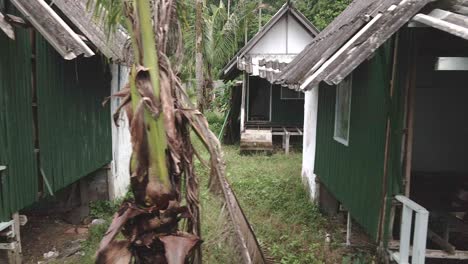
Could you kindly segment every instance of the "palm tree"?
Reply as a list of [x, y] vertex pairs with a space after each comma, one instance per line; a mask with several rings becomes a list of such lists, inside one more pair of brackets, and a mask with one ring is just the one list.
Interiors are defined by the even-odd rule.
[[[201, 263], [201, 253], [199, 245], [201, 240], [199, 207], [198, 180], [194, 172], [194, 151], [190, 136], [191, 127], [211, 153], [212, 177], [210, 182], [213, 189], [220, 185], [217, 181], [219, 174], [223, 173], [220, 147], [215, 135], [209, 129], [205, 118], [191, 105], [171, 62], [181, 60], [181, 35], [176, 0], [90, 0], [97, 8], [97, 13], [107, 12], [109, 26], [120, 22], [119, 14], [123, 14], [132, 38], [134, 54], [130, 81], [126, 89], [116, 95], [123, 98], [120, 110], [125, 110], [129, 118], [133, 151], [130, 167], [131, 173], [131, 189], [135, 198], [122, 203], [100, 245], [96, 263], [158, 263], [181, 264], [188, 260], [192, 263]], [[119, 233], [123, 234], [125, 240], [115, 240]]]
[[[197, 86], [197, 92], [201, 91], [198, 87], [201, 85], [200, 80], [204, 80], [202, 95], [198, 94], [198, 101], [204, 101], [202, 108], [207, 108], [210, 103], [210, 97], [212, 96], [213, 82], [219, 72], [238, 50], [244, 35], [244, 26], [248, 25], [249, 21], [253, 21], [256, 14], [257, 3], [248, 1], [240, 1], [232, 10], [229, 5], [227, 9], [222, 0], [220, 0], [218, 5], [211, 5], [203, 8], [202, 19], [202, 24], [199, 28], [199, 19], [194, 17], [195, 27], [190, 23], [186, 23], [184, 29], [184, 45], [186, 54], [183, 71], [186, 76], [193, 76], [193, 72], [196, 72]], [[199, 1], [196, 6], [191, 8], [196, 11], [198, 18]], [[185, 0], [190, 9], [192, 0]], [[199, 38], [201, 27], [203, 38]], [[201, 64], [199, 58], [203, 58], [203, 64]], [[198, 65], [203, 65], [203, 71], [201, 72], [201, 67]], [[195, 64], [193, 58], [197, 58]], [[203, 94], [204, 99], [200, 99]], [[204, 73], [201, 79], [201, 73]]]
[[196, 34], [195, 35], [195, 44], [196, 54], [195, 52], [196, 61], [195, 65], [196, 65], [195, 71], [196, 75], [196, 80], [197, 100], [198, 108], [203, 114], [206, 104], [206, 98], [205, 94], [206, 90], [204, 76], [203, 65], [204, 67], [203, 58], [203, 18], [204, 0], [196, 0], [196, 9], [195, 30]]

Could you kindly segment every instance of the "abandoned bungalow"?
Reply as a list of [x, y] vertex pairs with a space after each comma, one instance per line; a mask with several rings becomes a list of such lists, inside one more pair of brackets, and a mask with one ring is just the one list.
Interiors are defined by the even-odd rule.
[[288, 1], [272, 18], [235, 56], [225, 67], [222, 72], [222, 80], [233, 80], [242, 74], [243, 82], [240, 95], [242, 104], [232, 107], [240, 107], [240, 120], [241, 150], [271, 150], [273, 146], [273, 136], [283, 136], [283, 146], [288, 152], [290, 136], [302, 136], [304, 105], [304, 93], [293, 91], [271, 83], [277, 73], [309, 44], [318, 33], [317, 29], [298, 11]]
[[[17, 261], [21, 248], [19, 236], [19, 224], [25, 222], [25, 218], [18, 215], [19, 211], [47, 196], [53, 196], [63, 189], [73, 184], [79, 187], [70, 189], [70, 196], [74, 194], [74, 190], [80, 191], [97, 186], [96, 181], [104, 181], [104, 187], [109, 189], [111, 198], [124, 194], [128, 184], [128, 175], [120, 176], [107, 172], [124, 171], [119, 166], [128, 166], [128, 159], [118, 166], [112, 160], [122, 160], [130, 150], [117, 150], [112, 138], [113, 130], [117, 141], [123, 141], [127, 136], [118, 128], [112, 127], [110, 106], [101, 104], [112, 91], [118, 91], [126, 77], [126, 68], [113, 63], [110, 68], [106, 60], [118, 63], [126, 60], [128, 36], [122, 31], [118, 31], [108, 40], [103, 26], [93, 16], [93, 12], [86, 9], [87, 0], [54, 0], [52, 5], [41, 0], [0, 0], [0, 234], [7, 236], [6, 240], [0, 236], [0, 249], [6, 249], [10, 251], [10, 261]], [[104, 176], [93, 180], [93, 184], [81, 180], [87, 176], [98, 174]]]
[[468, 259], [468, 161], [468, 131], [466, 122], [461, 121], [468, 115], [467, 95], [468, 71], [468, 0], [441, 1], [419, 0], [355, 0], [299, 55], [278, 76], [277, 83], [306, 93], [303, 174], [313, 188], [318, 177], [318, 202], [329, 211], [336, 212], [340, 203], [348, 212], [349, 231], [352, 217], [390, 258], [397, 263], [414, 263], [424, 263], [427, 258], [462, 260]]

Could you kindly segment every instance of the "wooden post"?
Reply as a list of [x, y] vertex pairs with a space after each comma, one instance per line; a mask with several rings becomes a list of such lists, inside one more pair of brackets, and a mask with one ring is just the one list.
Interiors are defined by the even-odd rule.
[[[410, 196], [411, 180], [412, 158], [413, 149], [414, 131], [414, 109], [416, 89], [416, 55], [412, 58], [411, 65], [410, 74], [408, 82], [408, 101], [407, 134], [406, 146], [405, 161], [405, 194], [408, 198]], [[412, 48], [412, 53], [416, 52]]]
[[242, 92], [241, 110], [240, 130], [241, 135], [245, 130], [246, 109], [246, 92], [247, 80], [246, 73], [244, 73], [243, 76]]
[[13, 220], [13, 224], [11, 227], [12, 230], [14, 235], [13, 240], [14, 240], [11, 245], [13, 245], [12, 249], [7, 251], [7, 255], [8, 263], [11, 264], [21, 264], [22, 262], [22, 250], [21, 246], [20, 229], [21, 224], [20, 219], [19, 213], [17, 212], [12, 215]]
[[346, 246], [351, 246], [351, 240], [352, 224], [352, 220], [350, 212], [348, 210], [347, 217], [347, 225], [346, 242]]
[[[385, 224], [387, 205], [387, 198], [388, 193], [387, 190], [388, 172], [390, 161], [391, 152], [390, 154], [391, 142], [391, 132], [392, 126], [391, 113], [387, 113], [386, 132], [386, 136], [384, 156], [384, 164], [381, 205], [380, 219], [379, 223], [378, 234], [378, 240], [382, 246], [385, 239], [384, 236], [385, 232]], [[389, 101], [392, 101], [394, 95], [395, 85], [397, 74], [398, 61], [399, 47], [399, 33], [397, 33], [394, 42], [393, 57], [392, 74], [390, 82]], [[394, 107], [390, 104], [390, 110]]]
[[289, 155], [290, 141], [290, 136], [289, 132], [286, 132], [285, 137], [285, 154], [288, 155]]

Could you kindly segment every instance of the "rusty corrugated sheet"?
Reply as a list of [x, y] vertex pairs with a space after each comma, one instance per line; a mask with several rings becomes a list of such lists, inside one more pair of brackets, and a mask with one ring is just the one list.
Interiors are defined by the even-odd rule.
[[38, 102], [39, 135], [41, 154], [41, 165], [54, 190], [60, 189], [70, 184], [109, 163], [112, 159], [111, 152], [112, 141], [111, 136], [110, 107], [102, 105], [103, 100], [110, 95], [110, 77], [102, 58], [96, 56], [91, 58], [80, 58], [71, 62], [63, 60], [60, 56], [42, 37], [38, 36], [36, 41], [37, 47], [37, 80]]
[[0, 32], [0, 165], [5, 165], [7, 170], [0, 172], [0, 221], [4, 221], [14, 212], [35, 202], [37, 198], [37, 169], [35, 159], [33, 140], [32, 90], [31, 83], [31, 52], [29, 31], [17, 27], [16, 32], [16, 41], [9, 40], [4, 34]]

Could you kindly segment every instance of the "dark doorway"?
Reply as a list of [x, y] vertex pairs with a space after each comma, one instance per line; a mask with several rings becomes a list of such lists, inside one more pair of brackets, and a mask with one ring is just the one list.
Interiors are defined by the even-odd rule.
[[258, 77], [250, 77], [248, 85], [248, 121], [266, 122], [270, 121], [271, 99], [271, 84], [266, 80], [262, 79]]

